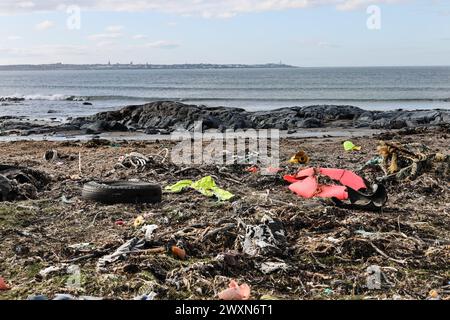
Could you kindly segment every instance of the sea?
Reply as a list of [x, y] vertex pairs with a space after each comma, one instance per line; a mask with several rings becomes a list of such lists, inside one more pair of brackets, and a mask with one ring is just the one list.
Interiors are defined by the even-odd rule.
[[[237, 107], [251, 111], [262, 110], [270, 110], [286, 107], [329, 104], [338, 105], [353, 105], [367, 110], [420, 109], [450, 109], [450, 67], [354, 67], [350, 68], [281, 68], [203, 69], [150, 69], [108, 70], [0, 70], [0, 116], [27, 117], [25, 118], [62, 120], [72, 117], [91, 115], [98, 112], [118, 109], [128, 105], [136, 105], [161, 100], [171, 100], [196, 105]], [[3, 97], [16, 97], [26, 99], [17, 103], [1, 101]]]

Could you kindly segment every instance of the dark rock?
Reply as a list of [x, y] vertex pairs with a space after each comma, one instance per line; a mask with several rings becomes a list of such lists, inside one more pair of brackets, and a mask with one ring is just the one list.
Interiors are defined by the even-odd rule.
[[392, 120], [388, 126], [389, 128], [387, 129], [401, 129], [409, 126], [405, 120], [393, 120], [393, 122]]
[[108, 127], [108, 122], [103, 120], [99, 120], [91, 123], [88, 123], [81, 126], [80, 129], [84, 131], [87, 134], [95, 134], [100, 133], [104, 131], [107, 131]]
[[0, 102], [13, 102], [15, 103], [20, 102], [25, 100], [24, 98], [14, 97], [0, 97]]
[[[129, 106], [117, 111], [103, 112], [90, 117], [72, 120], [72, 124], [89, 123], [100, 121], [105, 121], [109, 123], [120, 123], [127, 127], [128, 131], [141, 130], [150, 134], [156, 134], [157, 130], [167, 130], [172, 131], [178, 129], [191, 130], [201, 130], [197, 126], [198, 121], [202, 121], [202, 130], [215, 129], [222, 131], [229, 129], [268, 129], [273, 128], [283, 130], [294, 130], [300, 128], [340, 127], [366, 127], [392, 129], [398, 129], [408, 127], [436, 125], [450, 122], [450, 112], [446, 110], [432, 110], [412, 111], [398, 110], [385, 112], [373, 111], [368, 111], [352, 106], [320, 105], [314, 106], [285, 108], [267, 111], [249, 112], [242, 109], [221, 107], [209, 107], [183, 104], [178, 102], [162, 101], [139, 106]], [[112, 131], [118, 130], [114, 126], [109, 125]]]
[[243, 109], [222, 107], [207, 107], [168, 101], [160, 101], [143, 105], [129, 106], [119, 110], [99, 113], [92, 116], [76, 118], [67, 123], [52, 127], [35, 124], [25, 121], [20, 121], [16, 118], [0, 117], [0, 130], [6, 131], [17, 130], [30, 130], [35, 129], [42, 133], [73, 131], [82, 131], [88, 134], [96, 134], [109, 131], [138, 131], [150, 134], [169, 134], [175, 130], [201, 130], [218, 129], [223, 132], [228, 129], [265, 129], [296, 130], [300, 128], [356, 128], [397, 129], [436, 126], [440, 126], [450, 123], [450, 110], [419, 110], [409, 111], [405, 110], [377, 111], [369, 111], [353, 106], [319, 105], [303, 107], [282, 108], [277, 110], [250, 112]]
[[94, 134], [103, 132], [108, 131], [128, 131], [128, 127], [117, 121], [96, 120], [98, 121], [89, 122], [85, 122], [87, 123], [81, 125], [80, 128], [82, 130], [88, 134]]
[[323, 126], [322, 122], [318, 119], [314, 118], [308, 118], [299, 122], [298, 127], [303, 128], [319, 128]]
[[128, 131], [128, 127], [123, 124], [117, 121], [113, 121], [108, 123], [107, 127], [109, 131]]
[[90, 106], [94, 105], [93, 104], [89, 102], [83, 102], [83, 105]]

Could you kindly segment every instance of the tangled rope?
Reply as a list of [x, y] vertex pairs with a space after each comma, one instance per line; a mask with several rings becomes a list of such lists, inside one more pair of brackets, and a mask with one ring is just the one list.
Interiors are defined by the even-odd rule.
[[159, 158], [161, 163], [165, 162], [169, 154], [169, 149], [165, 148], [158, 153], [153, 155], [149, 155], [147, 156], [137, 152], [132, 152], [123, 156], [121, 156], [115, 166], [126, 169], [133, 168], [137, 170], [141, 170], [146, 168], [150, 164], [156, 162], [155, 158]]

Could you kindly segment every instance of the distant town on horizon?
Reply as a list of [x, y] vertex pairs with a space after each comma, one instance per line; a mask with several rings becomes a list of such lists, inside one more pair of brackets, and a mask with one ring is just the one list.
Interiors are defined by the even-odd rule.
[[208, 64], [204, 63], [194, 64], [148, 64], [150, 63], [142, 64], [135, 64], [131, 61], [129, 64], [113, 63], [109, 63], [105, 64], [65, 64], [61, 63], [47, 64], [38, 64], [34, 65], [32, 64], [10, 65], [0, 65], [0, 70], [106, 70], [129, 69], [228, 69], [251, 68], [296, 68], [296, 66], [289, 65], [281, 63], [253, 64]]

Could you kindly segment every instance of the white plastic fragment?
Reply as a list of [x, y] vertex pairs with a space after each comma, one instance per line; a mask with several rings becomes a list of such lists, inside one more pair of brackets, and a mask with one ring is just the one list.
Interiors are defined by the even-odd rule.
[[260, 269], [264, 274], [269, 274], [278, 271], [287, 269], [287, 264], [283, 262], [264, 262], [263, 264], [262, 262]]
[[147, 241], [151, 241], [153, 240], [154, 232], [158, 227], [159, 226], [152, 224], [154, 225], [146, 225], [141, 228], [141, 231], [145, 233], [145, 240]]

